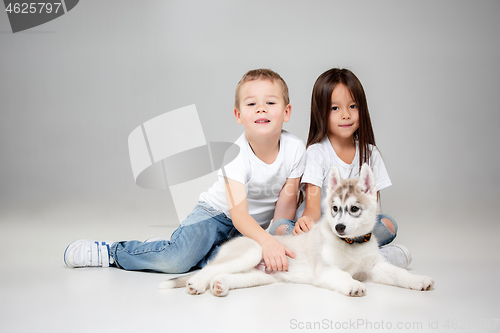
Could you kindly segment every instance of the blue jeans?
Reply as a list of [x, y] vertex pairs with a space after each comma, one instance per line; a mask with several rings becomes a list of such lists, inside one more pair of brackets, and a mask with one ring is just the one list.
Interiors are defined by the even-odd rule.
[[128, 270], [147, 270], [165, 273], [183, 273], [188, 271], [192, 268], [203, 268], [216, 253], [221, 244], [234, 237], [241, 235], [234, 227], [231, 219], [222, 212], [215, 209], [206, 203], [200, 201], [188, 217], [184, 220], [171, 236], [170, 240], [164, 240], [148, 242], [132, 241], [123, 241], [114, 243], [110, 249], [110, 253], [118, 267]]
[[[377, 221], [374, 228], [373, 233], [377, 239], [379, 247], [383, 246], [388, 244], [394, 240], [397, 234], [398, 226], [392, 217], [388, 215], [384, 214], [378, 214], [377, 217]], [[282, 235], [291, 234], [296, 222], [292, 220], [286, 219], [279, 219], [276, 221], [274, 221], [268, 231], [274, 235], [276, 232], [277, 228], [283, 225], [285, 226], [280, 234]], [[381, 220], [384, 218], [389, 219], [393, 224], [396, 232], [394, 233], [389, 230], [385, 224]]]

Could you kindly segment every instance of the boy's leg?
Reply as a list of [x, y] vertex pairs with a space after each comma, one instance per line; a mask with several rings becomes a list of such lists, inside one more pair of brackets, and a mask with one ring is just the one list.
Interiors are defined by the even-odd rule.
[[[199, 261], [195, 268], [200, 269], [204, 267], [215, 258], [221, 246], [224, 245], [224, 242], [218, 244], [213, 246], [206, 256]], [[229, 240], [236, 237], [241, 237], [242, 235], [234, 226], [231, 231], [227, 240]]]
[[167, 273], [183, 273], [188, 271], [204, 258], [214, 246], [226, 241], [233, 227], [231, 220], [222, 213], [204, 203], [200, 203], [172, 235], [170, 240], [161, 240], [149, 242], [129, 241], [114, 243], [111, 247], [111, 254], [117, 266], [127, 270], [149, 270]]
[[295, 222], [292, 220], [282, 218], [284, 219], [279, 219], [273, 222], [269, 229], [268, 230], [269, 233], [273, 235], [288, 235], [292, 233], [295, 225]]

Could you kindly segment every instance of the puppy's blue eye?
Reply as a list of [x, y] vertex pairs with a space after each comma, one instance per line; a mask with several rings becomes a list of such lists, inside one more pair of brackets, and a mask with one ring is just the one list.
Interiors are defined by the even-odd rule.
[[355, 206], [352, 206], [351, 208], [351, 212], [354, 213], [358, 212], [359, 211], [359, 207]]

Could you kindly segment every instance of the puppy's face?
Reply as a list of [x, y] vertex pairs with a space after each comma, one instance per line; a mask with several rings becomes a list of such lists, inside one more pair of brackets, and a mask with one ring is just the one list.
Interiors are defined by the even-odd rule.
[[372, 231], [376, 220], [377, 203], [376, 192], [373, 180], [373, 175], [370, 168], [365, 163], [360, 174], [360, 179], [353, 179], [341, 180], [336, 168], [330, 172], [330, 178], [327, 203], [328, 211], [324, 212], [333, 232], [340, 237], [353, 238], [364, 235]]

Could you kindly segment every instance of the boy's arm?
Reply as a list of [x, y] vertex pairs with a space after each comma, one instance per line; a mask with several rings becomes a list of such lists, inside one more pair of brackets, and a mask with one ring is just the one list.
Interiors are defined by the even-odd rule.
[[248, 206], [246, 198], [245, 187], [242, 183], [226, 178], [226, 195], [230, 213], [233, 224], [241, 234], [254, 240], [262, 246], [263, 250], [263, 258], [267, 267], [273, 270], [286, 271], [288, 268], [288, 262], [286, 256], [295, 257], [294, 253], [280, 243], [271, 235], [266, 231], [252, 218], [248, 212]]
[[295, 235], [309, 231], [313, 227], [315, 223], [321, 219], [321, 188], [315, 185], [306, 182], [305, 187], [305, 209], [303, 213], [301, 218], [298, 219], [293, 230], [293, 234]]

